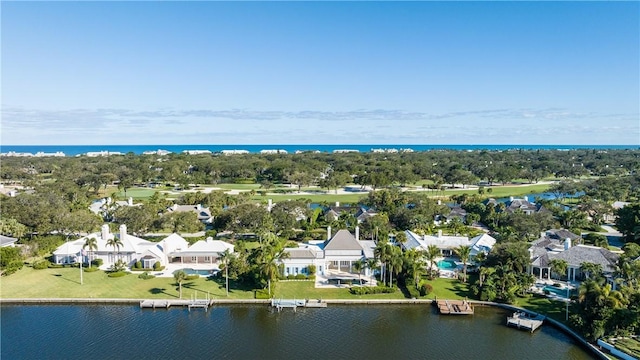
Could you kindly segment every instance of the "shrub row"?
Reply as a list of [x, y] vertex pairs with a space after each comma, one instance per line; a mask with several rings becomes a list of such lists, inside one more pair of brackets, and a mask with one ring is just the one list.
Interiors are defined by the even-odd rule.
[[185, 279], [186, 280], [195, 280], [200, 278], [200, 275], [196, 274], [190, 274], [192, 275], [187, 275]]
[[95, 272], [99, 270], [99, 268], [97, 267], [87, 267], [83, 269], [83, 271], [88, 273], [92, 272]]
[[286, 276], [280, 276], [279, 279], [282, 280], [315, 280], [315, 275], [298, 274], [296, 275], [290, 274]]
[[118, 277], [122, 277], [128, 275], [128, 273], [123, 271], [118, 271], [116, 272], [112, 272], [108, 273], [108, 277], [114, 278]]
[[154, 275], [150, 275], [148, 272], [143, 272], [143, 273], [138, 275], [138, 278], [145, 280], [152, 279], [156, 277]]
[[164, 266], [160, 266], [157, 268], [131, 268], [131, 271], [142, 272], [160, 271], [164, 270], [165, 268]]
[[375, 287], [354, 287], [350, 288], [350, 290], [351, 294], [356, 295], [382, 294], [383, 293], [393, 293], [397, 290], [395, 287], [377, 286]]
[[52, 264], [47, 260], [41, 260], [34, 262], [32, 266], [34, 270], [40, 270], [49, 268]]

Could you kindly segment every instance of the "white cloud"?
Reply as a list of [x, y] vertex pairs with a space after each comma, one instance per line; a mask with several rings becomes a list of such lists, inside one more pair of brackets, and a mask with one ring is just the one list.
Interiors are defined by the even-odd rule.
[[386, 109], [343, 111], [265, 111], [241, 109], [219, 110], [196, 109], [192, 110], [169, 109], [142, 111], [122, 109], [98, 109], [38, 110], [4, 106], [2, 113], [2, 144], [188, 144], [192, 143], [259, 144], [377, 143], [382, 144], [405, 143], [463, 144], [467, 143], [510, 144], [638, 144], [640, 129], [637, 114], [615, 114], [581, 113], [559, 108], [531, 109], [494, 109], [439, 113], [413, 112]]

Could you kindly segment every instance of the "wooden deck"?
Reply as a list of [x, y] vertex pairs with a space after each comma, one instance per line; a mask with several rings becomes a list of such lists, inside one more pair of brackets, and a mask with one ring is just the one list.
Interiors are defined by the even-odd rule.
[[470, 304], [470, 303], [465, 300], [438, 300], [437, 304], [440, 314], [455, 315], [470, 315], [474, 314], [474, 308]]
[[543, 324], [545, 317], [540, 315], [536, 316], [530, 316], [524, 313], [520, 312], [515, 312], [512, 316], [507, 318], [507, 325], [516, 327], [519, 329], [524, 329], [533, 332]]

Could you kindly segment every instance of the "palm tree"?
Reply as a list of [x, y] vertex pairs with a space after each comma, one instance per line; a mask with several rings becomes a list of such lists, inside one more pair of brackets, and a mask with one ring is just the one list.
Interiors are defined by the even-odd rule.
[[409, 271], [410, 271], [414, 281], [417, 290], [419, 287], [419, 282], [421, 277], [425, 271], [425, 264], [423, 258], [423, 252], [413, 249], [405, 252], [405, 258], [407, 259], [406, 263]]
[[627, 304], [627, 301], [622, 292], [616, 290], [612, 290], [612, 285], [608, 283], [604, 286], [600, 287], [600, 291], [597, 298], [597, 302], [608, 307], [616, 309], [625, 307], [623, 306]]
[[395, 240], [396, 244], [403, 244], [407, 241], [407, 237], [405, 232], [399, 232], [395, 234]]
[[370, 259], [368, 259], [366, 263], [366, 266], [370, 271], [371, 284], [373, 284], [374, 271], [378, 266], [378, 261], [374, 258]]
[[586, 278], [589, 279], [591, 275], [594, 275], [594, 277], [599, 277], [602, 273], [602, 266], [599, 264], [592, 263], [588, 262], [584, 262], [580, 264], [580, 271], [584, 273]]
[[489, 278], [496, 272], [496, 268], [492, 267], [481, 267], [479, 271], [479, 286], [482, 288], [484, 280]]
[[[552, 272], [560, 276], [564, 275], [568, 270], [568, 265], [567, 261], [560, 259], [553, 259], [549, 261], [549, 264]], [[568, 277], [568, 273], [567, 276], [567, 281], [569, 280]]]
[[180, 270], [174, 273], [174, 278], [176, 282], [179, 286], [179, 297], [181, 300], [182, 296], [182, 283], [186, 280], [187, 276], [186, 272], [182, 270]]
[[[90, 237], [91, 238], [87, 238], [84, 245], [83, 244], [83, 249], [87, 249], [88, 248], [90, 253], [93, 254], [93, 252], [97, 250], [98, 247], [96, 238]], [[91, 267], [91, 255], [88, 260], [89, 263], [89, 267]]]
[[380, 240], [377, 244], [374, 250], [374, 254], [377, 260], [380, 262], [381, 266], [380, 278], [383, 282], [383, 285], [386, 285], [386, 264], [388, 260], [390, 248], [390, 245], [387, 240]]
[[391, 247], [391, 253], [389, 258], [390, 280], [390, 287], [394, 286], [393, 285], [393, 276], [394, 270], [398, 274], [402, 269], [403, 262], [402, 253], [399, 247]]
[[361, 276], [362, 270], [365, 268], [366, 264], [364, 259], [360, 259], [353, 263], [353, 268], [358, 272], [359, 278], [359, 284], [362, 285], [362, 281]]
[[471, 248], [470, 246], [466, 246], [462, 245], [455, 249], [454, 250], [455, 252], [463, 263], [463, 282], [466, 282], [467, 263], [469, 260]]
[[223, 252], [222, 252], [219, 258], [219, 261], [223, 264], [225, 271], [226, 294], [227, 298], [229, 294], [229, 284], [228, 273], [229, 263], [233, 255], [229, 250], [230, 249], [227, 249]]
[[425, 254], [426, 259], [428, 260], [430, 265], [429, 270], [429, 277], [432, 281], [434, 277], [434, 269], [433, 271], [434, 264], [436, 259], [441, 256], [441, 252], [439, 248], [435, 245], [434, 246], [433, 244], [428, 246], [427, 251]]
[[269, 292], [269, 296], [271, 296], [271, 281], [278, 278], [277, 277], [279, 273], [278, 262], [284, 258], [288, 257], [288, 253], [284, 252], [279, 238], [274, 233], [268, 232], [263, 235], [263, 242], [258, 254], [259, 268], [261, 274], [266, 278]]
[[119, 250], [123, 245], [123, 244], [120, 238], [114, 236], [113, 238], [107, 240], [106, 245], [106, 246], [110, 246], [113, 247], [115, 253], [117, 251], [119, 255]]

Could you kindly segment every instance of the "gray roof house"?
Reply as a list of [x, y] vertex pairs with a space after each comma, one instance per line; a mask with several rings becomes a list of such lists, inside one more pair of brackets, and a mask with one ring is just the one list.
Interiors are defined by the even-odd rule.
[[571, 238], [567, 237], [564, 241], [545, 236], [532, 243], [531, 247], [529, 248], [530, 258], [529, 272], [541, 279], [546, 278], [551, 279], [551, 269], [550, 262], [555, 259], [567, 261], [568, 267], [567, 277], [572, 281], [585, 277], [580, 268], [583, 263], [591, 263], [600, 265], [605, 275], [612, 274], [615, 270], [619, 255], [606, 249], [600, 247], [584, 245], [571, 246]]
[[167, 209], [167, 213], [178, 212], [194, 212], [198, 215], [198, 220], [204, 223], [209, 223], [213, 222], [213, 217], [212, 217], [210, 209], [202, 207], [200, 204], [194, 205], [182, 205], [174, 204]]

